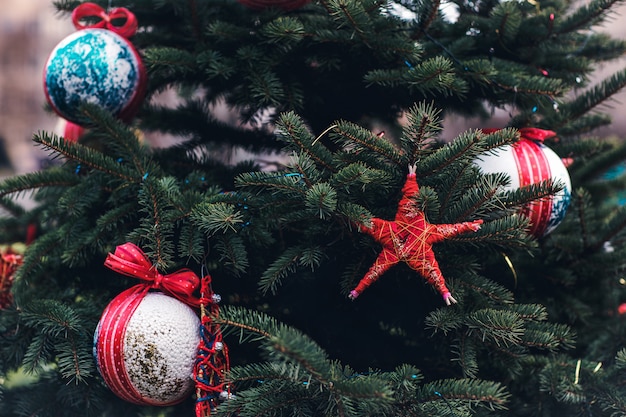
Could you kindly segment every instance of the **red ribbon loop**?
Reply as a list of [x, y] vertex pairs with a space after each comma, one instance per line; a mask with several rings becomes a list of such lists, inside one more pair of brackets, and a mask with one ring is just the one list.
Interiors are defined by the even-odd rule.
[[188, 269], [182, 269], [171, 274], [162, 275], [154, 267], [140, 248], [130, 242], [123, 245], [117, 246], [114, 254], [109, 253], [103, 265], [123, 275], [139, 279], [144, 282], [135, 286], [138, 290], [148, 291], [150, 289], [158, 289], [170, 295], [191, 306], [196, 307], [200, 305], [200, 300], [192, 294], [200, 287], [200, 279], [194, 272]]
[[[113, 9], [107, 14], [103, 8], [94, 3], [87, 2], [80, 5], [73, 10], [72, 15], [72, 21], [76, 29], [80, 30], [90, 28], [102, 28], [110, 30], [125, 38], [129, 38], [135, 34], [138, 27], [138, 23], [134, 14], [127, 9], [122, 7]], [[96, 23], [85, 25], [81, 23], [81, 20], [89, 17], [101, 18]], [[117, 19], [125, 19], [124, 24], [120, 26], [114, 25], [113, 21]]]

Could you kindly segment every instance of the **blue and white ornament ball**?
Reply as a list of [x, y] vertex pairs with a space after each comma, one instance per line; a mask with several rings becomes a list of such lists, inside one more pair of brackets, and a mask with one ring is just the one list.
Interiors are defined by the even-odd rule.
[[52, 107], [60, 116], [69, 121], [80, 125], [82, 121], [78, 109], [82, 103], [92, 103], [110, 112], [126, 122], [133, 117], [144, 96], [146, 84], [146, 70], [137, 51], [128, 40], [112, 31], [98, 28], [89, 28], [75, 32], [64, 39], [54, 48], [49, 57], [44, 70], [44, 87], [47, 100]]

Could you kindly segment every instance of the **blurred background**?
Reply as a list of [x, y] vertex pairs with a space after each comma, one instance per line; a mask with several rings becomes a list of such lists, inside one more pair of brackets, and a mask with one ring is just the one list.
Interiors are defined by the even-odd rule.
[[[58, 42], [75, 30], [69, 17], [61, 17], [55, 11], [50, 0], [0, 0], [2, 11], [0, 15], [0, 176], [35, 171], [48, 163], [47, 153], [34, 145], [31, 139], [34, 132], [41, 131], [50, 131], [62, 134], [61, 120], [55, 115], [44, 110], [45, 99], [42, 80], [44, 66], [49, 55]], [[493, 120], [469, 120], [456, 116], [446, 116], [443, 136], [449, 140], [468, 128], [505, 126], [509, 117], [507, 110], [493, 109]], [[613, 116], [613, 125], [598, 134], [626, 138], [626, 91], [623, 91], [602, 109]], [[596, 30], [610, 33], [616, 37], [626, 40], [626, 4], [618, 7], [613, 19]], [[593, 79], [603, 79], [619, 69], [626, 68], [626, 57], [596, 69]], [[159, 138], [146, 138], [146, 140], [158, 142]]]

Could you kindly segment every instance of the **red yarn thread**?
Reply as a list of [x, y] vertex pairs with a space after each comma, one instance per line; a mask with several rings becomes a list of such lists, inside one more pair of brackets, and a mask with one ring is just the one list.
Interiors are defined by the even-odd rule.
[[194, 367], [194, 378], [196, 386], [196, 417], [208, 417], [219, 403], [221, 393], [225, 391], [230, 395], [229, 390], [225, 382], [225, 375], [230, 367], [227, 347], [223, 342], [220, 326], [213, 321], [219, 314], [219, 307], [213, 296], [210, 286], [211, 278], [209, 274], [201, 279], [201, 295], [200, 299], [201, 317], [201, 335]]
[[[88, 2], [81, 4], [74, 9], [72, 13], [72, 21], [76, 29], [80, 30], [90, 28], [108, 29], [127, 39], [133, 36], [136, 32], [138, 28], [138, 23], [134, 14], [127, 9], [122, 7], [113, 9], [109, 14], [101, 7], [97, 4]], [[84, 24], [80, 21], [88, 17], [99, 18], [98, 22], [91, 24]], [[113, 21], [117, 19], [125, 19], [124, 24], [117, 26]]]

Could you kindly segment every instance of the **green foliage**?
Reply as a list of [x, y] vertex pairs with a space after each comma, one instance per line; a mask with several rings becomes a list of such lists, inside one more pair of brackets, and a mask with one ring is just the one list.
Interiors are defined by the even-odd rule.
[[[87, 131], [76, 143], [46, 132], [37, 132], [33, 142], [50, 153], [50, 168], [6, 178], [0, 184], [3, 242], [23, 241], [27, 231], [37, 230], [11, 286], [14, 301], [0, 312], [0, 416], [192, 416], [195, 398], [161, 409], [130, 405], [114, 397], [101, 381], [92, 358], [93, 333], [102, 311], [114, 296], [138, 281], [112, 273], [102, 265], [107, 254], [128, 240], [141, 246], [156, 270], [165, 274], [183, 267], [212, 276], [212, 287], [223, 294], [224, 304], [212, 319], [221, 326], [233, 368], [224, 377], [234, 397], [211, 411], [219, 416], [492, 416], [621, 415], [626, 413], [624, 383], [626, 323], [617, 308], [625, 299], [626, 209], [609, 197], [626, 186], [626, 176], [604, 179], [607, 168], [623, 164], [626, 146], [590, 135], [610, 122], [601, 107], [626, 85], [623, 70], [590, 87], [588, 78], [598, 64], [624, 55], [626, 43], [595, 31], [620, 2], [596, 0], [580, 5], [558, 0], [545, 2], [457, 1], [444, 5], [437, 1], [314, 0], [297, 10], [250, 9], [236, 1], [139, 0], [114, 4], [134, 11], [141, 26], [133, 39], [150, 74], [146, 100], [134, 120], [123, 122], [93, 104], [83, 103], [79, 113]], [[401, 262], [353, 302], [346, 296], [373, 263], [381, 246], [359, 230], [374, 218], [394, 219], [409, 166], [414, 167], [421, 192], [412, 200], [432, 224], [484, 220], [480, 229], [434, 245], [436, 260], [458, 304], [446, 306], [421, 276]], [[548, 180], [511, 191], [502, 191], [512, 181], [506, 174], [483, 174], [474, 161], [518, 140], [522, 126], [555, 130], [559, 137], [545, 142], [562, 157], [571, 158], [572, 200], [567, 217], [555, 232], [538, 239], [528, 235], [529, 220], [520, 214], [522, 206], [560, 191], [564, 185]], [[496, 108], [510, 113], [507, 127], [490, 133], [473, 128], [444, 141], [444, 121], [452, 115], [488, 117]], [[68, 17], [78, 0], [53, 1], [61, 17]], [[446, 7], [458, 12], [457, 19], [445, 15]]]
[[[366, 373], [357, 373], [352, 369], [340, 367], [338, 363], [329, 361], [320, 347], [301, 333], [278, 322], [261, 313], [226, 307], [222, 311], [218, 322], [224, 325], [225, 333], [240, 333], [240, 339], [257, 340], [269, 361], [236, 367], [231, 372], [231, 383], [240, 383], [251, 387], [219, 409], [217, 415], [279, 415], [285, 412], [311, 416], [321, 412], [325, 415], [372, 416], [402, 410], [424, 416], [436, 408], [432, 403], [438, 401], [452, 402], [466, 413], [476, 405], [493, 409], [502, 409], [509, 395], [499, 384], [476, 380], [439, 381], [421, 385], [422, 377], [419, 370], [407, 365], [398, 366], [392, 373], [370, 370]], [[472, 399], [470, 403], [466, 401], [469, 395]]]

